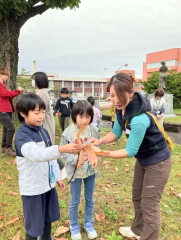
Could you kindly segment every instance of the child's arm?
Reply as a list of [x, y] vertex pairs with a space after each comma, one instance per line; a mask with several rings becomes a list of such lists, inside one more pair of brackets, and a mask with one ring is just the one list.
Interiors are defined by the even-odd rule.
[[67, 152], [74, 154], [75, 154], [79, 153], [82, 148], [77, 144], [70, 144], [62, 146], [59, 146], [55, 145], [50, 147], [46, 147], [46, 149], [43, 141], [40, 143], [36, 143], [29, 134], [25, 132], [21, 132], [20, 134], [17, 133], [15, 137], [15, 142], [17, 153], [18, 155], [22, 155], [32, 161], [40, 162], [44, 162], [49, 161], [56, 159], [61, 156], [62, 153]]
[[[69, 153], [63, 152], [65, 153], [61, 154], [61, 158], [65, 161], [69, 163], [71, 165], [75, 165], [77, 164], [78, 156], [79, 155], [74, 155]], [[64, 146], [66, 144], [70, 145], [67, 140], [64, 136], [62, 136], [60, 144], [60, 146]]]

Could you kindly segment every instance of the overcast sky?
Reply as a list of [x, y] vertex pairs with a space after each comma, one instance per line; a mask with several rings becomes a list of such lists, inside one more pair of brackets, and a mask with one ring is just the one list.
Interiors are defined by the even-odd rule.
[[[64, 10], [48, 10], [42, 15], [38, 15], [31, 19], [22, 27], [19, 42], [20, 53], [19, 54], [19, 73], [22, 67], [32, 72], [33, 68], [32, 61], [37, 60], [37, 71], [52, 72], [59, 72], [60, 76], [73, 77], [109, 77], [113, 75], [114, 71], [123, 65], [128, 64], [127, 69], [135, 71], [138, 78], [142, 78], [142, 69], [143, 63], [146, 59], [146, 54], [152, 52], [181, 47], [181, 0], [96, 0], [82, 0], [79, 9], [73, 10], [68, 9]], [[110, 69], [105, 72], [104, 68]]]

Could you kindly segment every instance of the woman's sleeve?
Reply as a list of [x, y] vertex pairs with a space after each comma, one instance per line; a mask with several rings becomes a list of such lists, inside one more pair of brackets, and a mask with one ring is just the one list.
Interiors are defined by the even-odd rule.
[[8, 97], [13, 98], [19, 95], [20, 94], [20, 90], [19, 89], [11, 91], [10, 91], [7, 89], [0, 85], [0, 96], [3, 97]]
[[131, 123], [131, 129], [127, 144], [126, 149], [127, 152], [129, 157], [130, 158], [134, 157], [137, 153], [143, 140], [147, 129], [150, 125], [150, 120], [148, 116], [144, 113], [142, 114], [141, 114], [132, 118]]
[[117, 119], [117, 115], [115, 115], [115, 120], [113, 128], [111, 131], [113, 133], [114, 133], [117, 139], [118, 140], [122, 135], [122, 131], [123, 131]]

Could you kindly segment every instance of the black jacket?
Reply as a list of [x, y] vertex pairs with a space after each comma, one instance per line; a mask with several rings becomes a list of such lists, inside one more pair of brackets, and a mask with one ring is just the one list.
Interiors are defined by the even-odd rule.
[[71, 99], [69, 97], [65, 98], [61, 97], [57, 100], [56, 105], [54, 111], [55, 109], [55, 113], [60, 112], [61, 112], [62, 115], [60, 116], [69, 117], [70, 117], [72, 106], [73, 108], [73, 103]]

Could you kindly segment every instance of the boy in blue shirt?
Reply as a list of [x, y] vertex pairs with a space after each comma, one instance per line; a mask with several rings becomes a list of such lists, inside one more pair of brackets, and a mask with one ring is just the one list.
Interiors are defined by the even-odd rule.
[[51, 236], [51, 223], [58, 220], [60, 217], [57, 193], [56, 194], [55, 183], [57, 182], [60, 190], [65, 190], [65, 185], [61, 178], [59, 167], [56, 159], [61, 156], [62, 153], [66, 152], [76, 154], [80, 152], [81, 148], [78, 144], [69, 144], [62, 146], [52, 146], [52, 145], [48, 131], [41, 126], [45, 116], [45, 103], [38, 95], [31, 93], [22, 95], [22, 96], [19, 100], [16, 107], [19, 120], [24, 124], [17, 130], [15, 137], [15, 144], [17, 160], [17, 168], [19, 172], [19, 183], [20, 193], [22, 196], [23, 209], [25, 221], [26, 240], [33, 240], [37, 239], [48, 240], [52, 239]]

